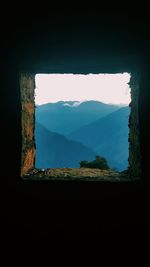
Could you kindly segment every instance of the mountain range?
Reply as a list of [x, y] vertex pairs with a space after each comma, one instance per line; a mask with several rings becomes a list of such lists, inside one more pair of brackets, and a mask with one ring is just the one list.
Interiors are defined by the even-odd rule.
[[55, 168], [72, 167], [76, 168], [80, 166], [79, 163], [82, 159], [89, 160], [93, 160], [95, 157], [95, 152], [91, 149], [78, 142], [69, 140], [64, 136], [60, 134], [47, 130], [45, 127], [38, 123], [36, 123], [35, 128], [36, 151], [36, 159], [35, 166], [38, 168]]
[[77, 101], [60, 101], [56, 103], [50, 103], [39, 106], [36, 107], [35, 117], [36, 117], [35, 131], [36, 145], [36, 167], [41, 168], [47, 168], [54, 167], [52, 168], [65, 167], [79, 167], [79, 162], [82, 160], [93, 160], [96, 154], [105, 157], [112, 168], [117, 168], [120, 172], [128, 167], [128, 135], [129, 131], [128, 126], [128, 121], [130, 110], [129, 106], [121, 107], [118, 105], [111, 105], [96, 101], [89, 101], [81, 103]]
[[123, 170], [123, 169], [127, 168], [128, 162], [128, 133], [129, 135], [128, 120], [130, 111], [130, 107], [124, 107], [92, 123], [82, 127], [75, 131], [71, 133], [68, 137], [73, 140], [78, 141], [89, 147], [94, 150], [97, 154], [102, 155], [107, 159], [110, 166], [115, 167], [119, 170]]
[[42, 105], [36, 107], [36, 111], [35, 113], [36, 117], [36, 121], [46, 127], [48, 130], [56, 132], [62, 134], [67, 135], [72, 132], [81, 127], [109, 114], [119, 108], [119, 106], [115, 105], [110, 105], [97, 101], [88, 101], [80, 103], [79, 101], [58, 101], [60, 102], [53, 103], [49, 103]]

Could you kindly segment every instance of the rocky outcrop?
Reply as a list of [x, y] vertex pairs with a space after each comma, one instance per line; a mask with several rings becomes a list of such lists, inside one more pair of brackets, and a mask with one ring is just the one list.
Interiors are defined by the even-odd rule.
[[139, 100], [140, 80], [140, 76], [136, 72], [131, 74], [130, 84], [131, 90], [131, 102], [130, 104], [131, 108], [131, 112], [129, 118], [129, 130], [130, 128], [129, 135], [129, 171], [131, 179], [133, 179], [136, 177], [140, 177], [141, 175], [141, 159], [140, 142], [139, 115]]
[[35, 107], [34, 96], [35, 82], [34, 75], [26, 74], [21, 74], [20, 79], [21, 100], [22, 114], [22, 122], [21, 120], [22, 128], [22, 147], [21, 168], [21, 175], [23, 175], [33, 168], [35, 160], [35, 153], [34, 132], [34, 117]]

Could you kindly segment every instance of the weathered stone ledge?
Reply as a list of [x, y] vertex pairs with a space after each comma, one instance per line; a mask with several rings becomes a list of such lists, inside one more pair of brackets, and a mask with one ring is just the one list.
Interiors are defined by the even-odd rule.
[[69, 181], [74, 180], [79, 181], [77, 180], [84, 181], [108, 181], [112, 182], [121, 181], [131, 181], [131, 179], [128, 175], [128, 171], [122, 172], [118, 172], [111, 170], [105, 170], [86, 168], [51, 168], [49, 169], [34, 169], [24, 176], [23, 178], [27, 180], [65, 180]]

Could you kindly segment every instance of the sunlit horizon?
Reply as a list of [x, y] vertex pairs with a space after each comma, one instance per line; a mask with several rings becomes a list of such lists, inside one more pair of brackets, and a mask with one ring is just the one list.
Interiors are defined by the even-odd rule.
[[40, 105], [48, 103], [55, 103], [61, 101], [74, 101], [83, 102], [93, 100], [102, 102], [108, 104], [129, 105], [131, 99], [129, 83], [131, 77], [129, 73], [125, 72], [126, 73], [108, 74], [86, 74], [88, 75], [80, 74], [36, 74], [35, 79], [36, 88], [35, 89], [35, 104]]

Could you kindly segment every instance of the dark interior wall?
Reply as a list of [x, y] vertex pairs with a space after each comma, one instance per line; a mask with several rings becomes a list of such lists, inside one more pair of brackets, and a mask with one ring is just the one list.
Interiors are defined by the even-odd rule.
[[[44, 12], [32, 12], [29, 8], [23, 9], [8, 12], [2, 14], [1, 56], [2, 72], [2, 91], [5, 97], [2, 106], [2, 127], [1, 131], [3, 143], [2, 175], [4, 188], [4, 225], [7, 230], [7, 239], [21, 234], [22, 240], [28, 237], [33, 238], [52, 236], [59, 237], [67, 234], [72, 238], [76, 238], [82, 233], [92, 235], [96, 233], [102, 235], [107, 233], [107, 229], [117, 232], [123, 226], [126, 233], [131, 233], [131, 228], [138, 227], [140, 232], [149, 223], [148, 214], [150, 189], [149, 184], [149, 159], [148, 155], [150, 146], [149, 135], [150, 94], [149, 87], [149, 30], [147, 13], [133, 12], [122, 9], [114, 10], [84, 9], [83, 11], [75, 9], [54, 9], [49, 8]], [[50, 182], [46, 183], [25, 182], [20, 179], [21, 151], [21, 107], [19, 87], [19, 73], [25, 71], [32, 72], [77, 72], [89, 73], [94, 67], [96, 71], [117, 72], [127, 70], [134, 70], [138, 68], [141, 74], [140, 99], [139, 107], [140, 113], [140, 126], [141, 132], [140, 137], [142, 156], [142, 181], [138, 183], [125, 184], [67, 183]]]

